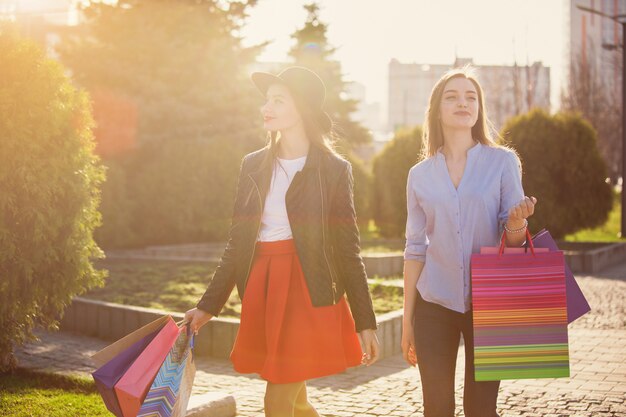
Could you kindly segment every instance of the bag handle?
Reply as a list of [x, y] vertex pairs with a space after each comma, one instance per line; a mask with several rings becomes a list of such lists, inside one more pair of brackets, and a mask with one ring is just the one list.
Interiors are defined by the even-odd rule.
[[[180, 330], [185, 324], [186, 326], [186, 333], [189, 338], [189, 343], [192, 354], [194, 350], [195, 334], [195, 333], [191, 331], [191, 327], [189, 326], [190, 322], [186, 319], [182, 319], [176, 323]], [[192, 355], [192, 359], [193, 361], [193, 357]]]
[[[531, 250], [532, 255], [535, 256], [534, 246], [531, 235], [527, 227], [526, 230], [526, 243]], [[502, 256], [505, 246], [506, 231], [503, 231], [500, 244], [499, 252], [499, 256]]]

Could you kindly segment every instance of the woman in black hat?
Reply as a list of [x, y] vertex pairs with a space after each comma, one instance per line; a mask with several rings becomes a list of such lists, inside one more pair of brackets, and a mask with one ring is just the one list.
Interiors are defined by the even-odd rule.
[[196, 307], [185, 314], [195, 331], [220, 312], [235, 285], [243, 302], [240, 325], [230, 357], [236, 370], [243, 373], [257, 373], [266, 380], [265, 411], [267, 416], [319, 416], [307, 399], [306, 380], [333, 374], [363, 363], [370, 366], [378, 357], [377, 325], [360, 250], [360, 241], [353, 201], [353, 180], [351, 164], [335, 152], [329, 139], [333, 122], [323, 109], [325, 90], [323, 82], [314, 72], [302, 67], [291, 67], [276, 75], [260, 72], [252, 73], [252, 80], [266, 98], [262, 111], [269, 141], [266, 146], [245, 156], [242, 161], [229, 241], [211, 282]]

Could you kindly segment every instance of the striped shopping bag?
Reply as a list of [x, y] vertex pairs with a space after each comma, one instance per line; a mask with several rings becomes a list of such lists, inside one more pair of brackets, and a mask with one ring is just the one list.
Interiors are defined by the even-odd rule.
[[482, 247], [479, 253], [472, 254], [470, 267], [473, 314], [475, 381], [560, 377], [569, 377], [569, 356], [567, 326], [568, 322], [565, 279], [565, 262], [563, 252], [559, 250], [551, 251], [547, 248], [534, 248], [530, 233], [526, 230], [528, 247], [506, 248], [504, 232], [499, 247]]
[[91, 356], [98, 368], [92, 375], [107, 407], [113, 414], [119, 417], [135, 417], [150, 387], [162, 364], [175, 342], [180, 332], [179, 327], [170, 315], [166, 315], [132, 332], [126, 336]]
[[180, 333], [160, 368], [151, 386], [136, 417], [183, 417], [186, 412], [196, 370], [193, 360], [193, 348], [194, 336], [188, 324], [183, 324], [180, 328]]

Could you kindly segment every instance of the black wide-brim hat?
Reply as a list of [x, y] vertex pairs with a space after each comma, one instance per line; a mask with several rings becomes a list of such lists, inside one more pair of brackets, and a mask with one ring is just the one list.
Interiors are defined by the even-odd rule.
[[330, 132], [332, 127], [332, 120], [323, 108], [326, 96], [326, 88], [321, 78], [314, 72], [306, 67], [296, 66], [292, 66], [285, 69], [276, 75], [266, 72], [255, 72], [251, 74], [251, 78], [254, 83], [261, 93], [265, 96], [270, 85], [278, 83], [286, 86], [300, 106], [305, 106], [305, 110], [309, 111], [314, 119], [318, 122], [320, 127], [324, 133]]

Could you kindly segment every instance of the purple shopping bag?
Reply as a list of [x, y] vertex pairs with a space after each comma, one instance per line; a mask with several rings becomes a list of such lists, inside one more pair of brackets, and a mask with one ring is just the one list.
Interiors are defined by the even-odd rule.
[[[565, 278], [566, 288], [568, 324], [579, 318], [590, 311], [591, 309], [588, 303], [576, 281], [567, 263], [565, 263]], [[546, 229], [542, 229], [532, 237], [533, 245], [538, 248], [547, 248], [551, 251], [557, 251], [559, 250], [555, 242], [548, 231]]]
[[160, 328], [145, 336], [120, 353], [104, 365], [99, 368], [92, 374], [97, 388], [102, 397], [107, 409], [115, 415], [119, 417], [123, 416], [121, 409], [114, 390], [114, 386], [124, 374], [141, 353], [155, 337], [160, 330]]

